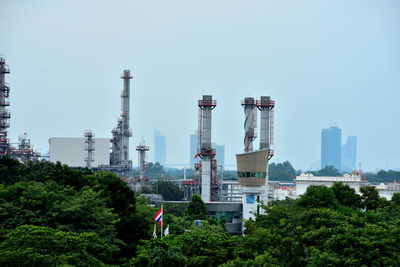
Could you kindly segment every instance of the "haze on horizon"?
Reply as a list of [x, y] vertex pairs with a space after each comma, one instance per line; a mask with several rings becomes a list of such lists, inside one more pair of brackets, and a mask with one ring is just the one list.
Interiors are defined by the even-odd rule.
[[243, 151], [244, 114], [239, 102], [249, 95], [258, 99], [262, 95], [269, 95], [276, 101], [275, 114], [275, 161], [289, 161], [298, 169], [307, 169], [320, 159], [321, 129], [336, 125], [342, 129], [342, 143], [350, 135], [357, 135], [357, 162], [361, 162], [363, 169], [400, 168], [400, 126], [399, 122], [400, 108], [400, 2], [396, 0], [380, 1], [369, 0], [339, 1], [267, 1], [263, 0], [247, 1], [175, 1], [98, 1], [2, 0], [0, 4], [0, 53], [5, 56], [11, 71], [6, 77], [6, 82], [10, 83], [11, 139], [16, 143], [19, 134], [27, 132], [36, 149], [47, 152], [49, 137], [82, 137], [84, 129], [90, 129], [99, 137], [109, 137], [120, 113], [121, 76], [123, 69], [132, 69], [133, 78], [131, 85], [131, 155], [133, 162], [137, 162], [135, 147], [144, 139], [150, 147], [149, 161], [153, 160], [154, 129], [158, 129], [167, 139], [167, 163], [189, 163], [189, 136], [197, 129], [197, 101], [204, 94], [212, 94], [218, 105], [213, 112], [212, 142], [225, 145], [225, 163], [235, 165], [235, 154]]

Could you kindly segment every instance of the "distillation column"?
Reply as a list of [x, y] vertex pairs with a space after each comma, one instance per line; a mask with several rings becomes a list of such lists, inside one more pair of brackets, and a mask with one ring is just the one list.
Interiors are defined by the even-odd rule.
[[85, 149], [87, 152], [88, 153], [86, 158], [85, 159], [86, 163], [87, 161], [87, 166], [90, 170], [92, 168], [91, 163], [95, 161], [94, 156], [95, 145], [93, 144], [95, 143], [94, 136], [95, 136], [92, 132], [91, 130], [87, 130], [84, 132], [85, 140], [85, 145], [86, 143]]
[[0, 54], [0, 156], [4, 155], [9, 153], [9, 142], [7, 134], [7, 130], [10, 126], [9, 124], [10, 112], [6, 109], [10, 104], [8, 100], [10, 87], [5, 82], [5, 74], [9, 74], [9, 69], [5, 61], [4, 57]]
[[201, 140], [200, 150], [198, 153], [202, 160], [201, 193], [201, 197], [204, 202], [209, 202], [211, 194], [211, 183], [212, 167], [211, 169], [212, 160], [215, 155], [215, 150], [211, 146], [211, 127], [212, 123], [211, 116], [212, 111], [216, 106], [216, 101], [212, 99], [212, 95], [203, 95], [203, 99], [198, 101], [198, 105], [202, 113], [201, 120], [198, 124], [202, 127], [200, 132], [201, 136], [200, 140]]
[[130, 112], [130, 80], [132, 77], [130, 74], [130, 70], [124, 70], [123, 76], [120, 77], [124, 80], [124, 86], [123, 91], [121, 95], [122, 107], [122, 115], [121, 113], [122, 120], [121, 131], [122, 129], [121, 136], [121, 148], [120, 150], [121, 154], [120, 159], [122, 164], [128, 168], [130, 168], [129, 153], [129, 139], [132, 135], [129, 122]]
[[245, 115], [244, 130], [245, 128], [244, 146], [244, 150], [245, 152], [249, 152], [253, 151], [253, 142], [257, 136], [255, 129], [257, 126], [257, 110], [255, 109], [256, 105], [254, 98], [248, 97], [246, 97], [242, 102], [241, 104], [244, 108]]

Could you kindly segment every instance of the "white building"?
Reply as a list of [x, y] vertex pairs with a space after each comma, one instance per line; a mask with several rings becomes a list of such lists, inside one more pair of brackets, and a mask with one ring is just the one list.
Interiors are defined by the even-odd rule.
[[376, 186], [376, 188], [378, 192], [380, 197], [386, 198], [387, 200], [391, 200], [394, 193], [400, 193], [400, 183], [391, 183], [384, 185], [386, 184], [381, 183], [380, 185]]
[[355, 190], [357, 194], [360, 194], [360, 187], [365, 186], [367, 182], [366, 180], [362, 178], [359, 174], [355, 173], [350, 175], [351, 174], [346, 174], [340, 177], [322, 176], [314, 176], [309, 173], [305, 174], [303, 172], [300, 176], [296, 176], [295, 180], [296, 186], [296, 195], [299, 196], [305, 193], [308, 187], [312, 185], [324, 185], [330, 187], [336, 182], [340, 182], [349, 186]]
[[[55, 162], [59, 161], [63, 164], [67, 164], [71, 167], [81, 167], [83, 168], [87, 166], [85, 159], [88, 155], [88, 151], [85, 148], [85, 138], [73, 138], [53, 137], [49, 139], [49, 153], [50, 151], [49, 159], [51, 162]], [[94, 143], [95, 149], [93, 153], [94, 155], [94, 162], [90, 165], [95, 168], [101, 165], [110, 165], [110, 138], [94, 138]]]

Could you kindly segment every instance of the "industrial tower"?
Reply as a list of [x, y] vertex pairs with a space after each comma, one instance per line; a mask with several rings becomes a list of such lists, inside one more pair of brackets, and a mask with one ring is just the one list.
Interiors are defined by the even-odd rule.
[[86, 159], [85, 157], [85, 162], [87, 162], [87, 166], [90, 170], [91, 166], [91, 163], [95, 161], [94, 156], [95, 147], [94, 132], [93, 134], [91, 130], [87, 130], [84, 132], [85, 140], [85, 145], [86, 143], [85, 149], [87, 152], [88, 153]]
[[9, 74], [9, 68], [6, 64], [5, 59], [1, 54], [0, 57], [0, 156], [4, 155], [9, 154], [10, 145], [7, 132], [8, 133], [7, 129], [10, 127], [9, 121], [10, 117], [10, 112], [6, 109], [10, 104], [8, 100], [10, 88], [9, 86], [5, 81], [5, 74]]
[[121, 116], [118, 120], [117, 125], [112, 131], [112, 137], [111, 141], [112, 147], [112, 151], [110, 157], [110, 165], [117, 171], [121, 178], [129, 178], [129, 174], [132, 168], [132, 163], [129, 159], [129, 139], [132, 135], [129, 122], [130, 112], [130, 80], [132, 77], [130, 74], [130, 70], [124, 70], [121, 77], [124, 82], [123, 90], [121, 96], [121, 100], [122, 112]]
[[143, 182], [141, 183], [148, 181], [148, 178], [146, 174], [147, 163], [146, 160], [146, 152], [149, 151], [149, 147], [145, 145], [144, 140], [142, 145], [142, 143], [138, 146], [136, 148], [137, 152], [138, 150], [139, 169], [139, 177], [136, 177], [135, 180], [137, 182]]
[[244, 130], [245, 128], [244, 147], [245, 147], [244, 151], [246, 152], [253, 151], [253, 141], [256, 139], [257, 135], [255, 131], [255, 129], [257, 126], [257, 110], [255, 109], [256, 105], [256, 101], [252, 98], [250, 97], [246, 97], [240, 104], [244, 107], [245, 115]]
[[[254, 213], [260, 213], [260, 202], [268, 203], [268, 161], [273, 155], [272, 144], [273, 146], [273, 109], [276, 103], [266, 96], [262, 96], [261, 100], [254, 102], [254, 98], [246, 98], [242, 103], [245, 113], [245, 132], [244, 153], [236, 155], [238, 176], [238, 181], [242, 188], [243, 219], [247, 220], [254, 217]], [[261, 111], [260, 126], [260, 149], [253, 151], [252, 142], [256, 136], [254, 131], [256, 116], [257, 111], [256, 107]]]
[[216, 152], [211, 146], [211, 129], [212, 123], [211, 116], [211, 112], [216, 106], [216, 100], [213, 100], [211, 95], [203, 95], [202, 100], [198, 100], [199, 112], [198, 137], [198, 150], [197, 155], [202, 159], [201, 166], [201, 197], [204, 202], [215, 201], [217, 197], [218, 186], [216, 182], [216, 171], [217, 167], [212, 165], [216, 165], [216, 161], [214, 159]]

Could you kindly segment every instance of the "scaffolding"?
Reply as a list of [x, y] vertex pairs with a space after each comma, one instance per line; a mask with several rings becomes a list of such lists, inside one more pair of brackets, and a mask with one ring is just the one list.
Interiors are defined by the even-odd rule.
[[85, 138], [85, 149], [87, 152], [87, 156], [85, 159], [86, 164], [87, 162], [87, 166], [90, 170], [91, 166], [92, 168], [91, 163], [95, 161], [94, 156], [95, 147], [94, 132], [93, 134], [91, 130], [85, 130], [84, 134]]

